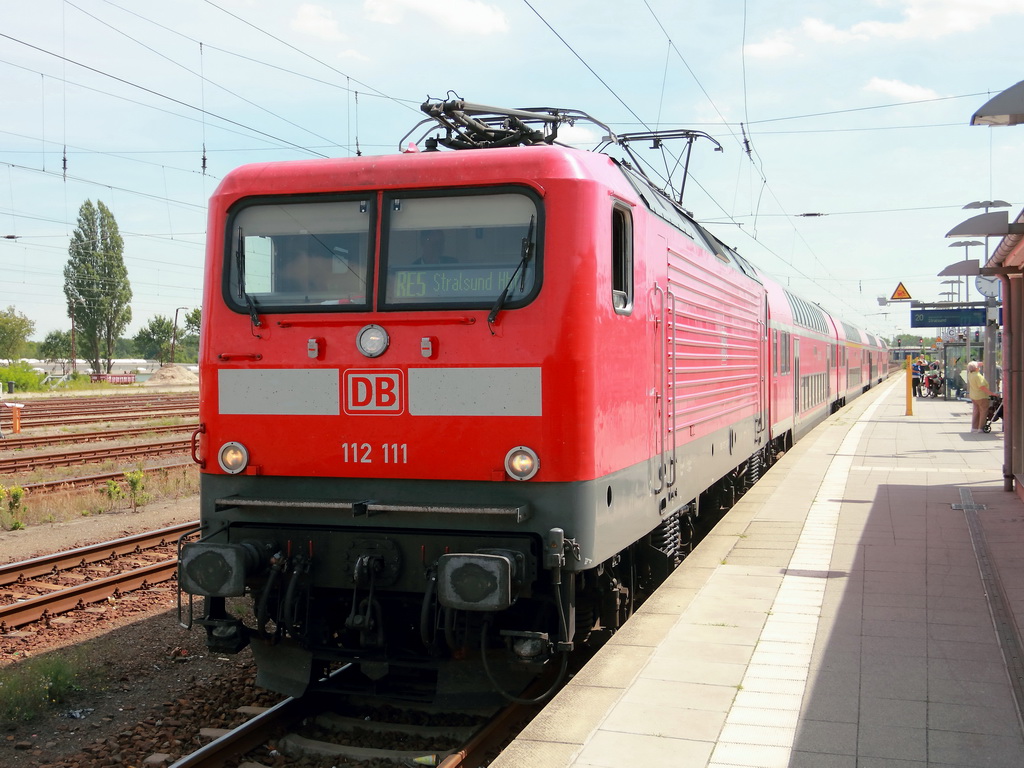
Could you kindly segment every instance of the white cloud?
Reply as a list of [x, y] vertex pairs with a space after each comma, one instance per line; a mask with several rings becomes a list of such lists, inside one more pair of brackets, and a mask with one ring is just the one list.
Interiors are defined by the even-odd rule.
[[348, 36], [342, 32], [331, 10], [326, 7], [310, 3], [306, 3], [299, 6], [295, 17], [291, 23], [292, 29], [300, 33], [329, 42], [342, 42], [348, 40]]
[[833, 43], [843, 43], [858, 40], [864, 40], [868, 37], [862, 33], [843, 31], [832, 25], [818, 19], [807, 18], [801, 24], [801, 29], [807, 37], [816, 42]]
[[561, 125], [558, 130], [558, 142], [579, 148], [591, 149], [597, 145], [604, 137], [603, 132], [595, 130], [593, 128], [580, 125]]
[[777, 59], [794, 54], [795, 48], [790, 37], [781, 33], [762, 42], [749, 44], [744, 47], [744, 51], [745, 55], [752, 58], [767, 59]]
[[892, 0], [881, 4], [891, 7], [902, 16], [898, 21], [884, 21], [868, 20], [855, 23], [847, 29], [842, 29], [819, 18], [806, 18], [801, 22], [799, 31], [778, 33], [763, 42], [746, 46], [746, 55], [764, 58], [775, 58], [792, 53], [795, 48], [794, 37], [802, 37], [818, 43], [837, 44], [878, 39], [896, 40], [933, 39], [969, 32], [993, 23], [1000, 16], [1024, 16], [1024, 5], [1018, 0]]
[[899, 39], [933, 39], [971, 31], [993, 22], [994, 18], [1001, 15], [1024, 15], [1024, 8], [1018, 0], [940, 0], [903, 0], [903, 20], [896, 22], [865, 21], [851, 27], [851, 34], [872, 37]]
[[891, 97], [901, 102], [918, 101], [928, 99], [938, 98], [939, 94], [931, 89], [906, 83], [896, 80], [890, 80], [874, 77], [862, 88], [866, 91], [878, 93]]
[[375, 22], [392, 25], [404, 23], [406, 14], [424, 16], [443, 27], [457, 33], [468, 33], [476, 35], [487, 35], [507, 32], [509, 28], [507, 17], [498, 7], [478, 0], [364, 0], [364, 10], [367, 18]]

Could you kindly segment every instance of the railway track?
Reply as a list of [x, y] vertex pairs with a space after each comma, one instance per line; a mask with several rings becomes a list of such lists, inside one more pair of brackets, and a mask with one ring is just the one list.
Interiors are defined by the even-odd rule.
[[[110, 422], [127, 421], [139, 421], [151, 418], [166, 418], [170, 417], [193, 418], [198, 417], [198, 405], [191, 407], [179, 406], [157, 407], [142, 409], [111, 411], [99, 411], [92, 415], [79, 412], [74, 416], [67, 415], [63, 416], [42, 417], [32, 414], [26, 419], [25, 415], [21, 417], [21, 429], [75, 425], [94, 423], [98, 421]], [[0, 422], [0, 428], [6, 432], [10, 431], [10, 422]]]
[[[0, 606], [0, 633], [127, 592], [174, 578], [177, 562], [176, 555], [160, 558], [153, 562], [132, 562], [121, 572], [98, 578], [76, 575], [76, 570], [129, 557], [134, 561], [142, 560], [148, 550], [171, 548], [180, 536], [197, 528], [198, 523], [189, 523], [33, 559], [0, 566], [0, 594], [8, 603]], [[72, 585], [55, 584], [59, 580], [80, 582]], [[29, 595], [30, 590], [40, 594]]]
[[[333, 765], [366, 764], [429, 765], [445, 768], [473, 768], [484, 765], [498, 753], [503, 745], [540, 709], [539, 705], [510, 704], [487, 712], [447, 712], [422, 707], [407, 709], [389, 704], [382, 706], [370, 701], [359, 701], [358, 716], [334, 713], [337, 702], [328, 694], [308, 694], [300, 699], [289, 698], [257, 714], [233, 729], [206, 734], [215, 738], [197, 750], [173, 763], [170, 768], [214, 768], [273, 742], [277, 751], [291, 758], [320, 758]], [[546, 684], [538, 683], [523, 695], [533, 695], [544, 689]], [[343, 667], [334, 676], [346, 673]]]
[[92, 395], [79, 397], [71, 396], [40, 398], [27, 398], [20, 401], [17, 394], [5, 396], [5, 400], [22, 402], [35, 411], [47, 413], [75, 411], [82, 408], [105, 409], [124, 407], [134, 407], [141, 403], [162, 404], [196, 402], [198, 397], [195, 393], [175, 394], [158, 393], [121, 396]]
[[[155, 415], [196, 415], [198, 410], [198, 397], [194, 394], [165, 396], [160, 395], [108, 398], [104, 397], [41, 399], [18, 400], [15, 395], [7, 399], [23, 403], [19, 416], [22, 429], [47, 426], [56, 426], [72, 423], [85, 423], [98, 420], [113, 421], [143, 418]], [[11, 409], [3, 408], [0, 412], [0, 429], [9, 430], [12, 422]]]
[[[124, 470], [118, 471], [32, 483], [21, 484], [20, 488], [29, 493], [46, 493], [75, 490], [106, 485], [109, 480], [119, 481], [124, 479]], [[190, 460], [189, 461], [139, 468], [147, 475], [172, 470], [193, 468], [197, 466]]]
[[[0, 454], [0, 477], [41, 470], [82, 465], [126, 458], [132, 462], [147, 457], [170, 456], [189, 452], [192, 447], [190, 438], [183, 437], [167, 440], [111, 446], [101, 446], [66, 450], [50, 453], [31, 453], [18, 450], [73, 441], [77, 443], [123, 439], [156, 433], [194, 432], [197, 425], [191, 424], [167, 425], [90, 432], [86, 433], [21, 437], [0, 442], [0, 448], [15, 448], [11, 453]], [[23, 490], [34, 493], [47, 493], [57, 491], [68, 491], [106, 485], [109, 480], [123, 480], [124, 469], [114, 471], [59, 478], [30, 483], [18, 483]], [[168, 464], [159, 464], [140, 468], [147, 474], [192, 467], [193, 462], [179, 462]]]
[[192, 446], [189, 438], [184, 438], [155, 442], [68, 450], [50, 454], [26, 455], [0, 459], [0, 474], [9, 474], [53, 467], [63, 467], [128, 457], [132, 459], [188, 452]]
[[187, 432], [191, 433], [198, 428], [198, 424], [188, 423], [188, 424], [144, 426], [89, 432], [65, 433], [54, 435], [8, 437], [0, 444], [0, 448], [17, 451], [27, 449], [73, 442], [78, 443], [120, 439], [149, 434], [157, 434]]

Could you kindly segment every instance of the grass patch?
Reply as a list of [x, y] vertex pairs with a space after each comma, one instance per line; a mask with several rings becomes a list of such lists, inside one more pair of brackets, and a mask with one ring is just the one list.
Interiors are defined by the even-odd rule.
[[30, 721], [43, 714], [52, 707], [64, 703], [72, 693], [81, 690], [78, 681], [79, 675], [74, 661], [58, 657], [42, 657], [23, 660], [16, 664], [0, 669], [0, 721], [15, 722]]
[[[124, 477], [111, 481], [117, 490], [108, 485], [94, 488], [32, 494], [26, 492], [15, 517], [8, 511], [6, 499], [0, 498], [0, 529], [13, 530], [15, 521], [20, 523], [19, 527], [62, 522], [88, 516], [118, 512], [156, 502], [164, 502], [197, 495], [199, 488], [199, 471], [196, 465], [147, 473], [144, 479], [144, 498], [140, 487], [135, 497], [135, 507], [132, 504], [130, 484]], [[127, 471], [122, 467], [113, 466], [107, 469], [92, 468], [89, 474], [116, 471]], [[40, 478], [23, 482], [42, 482]]]

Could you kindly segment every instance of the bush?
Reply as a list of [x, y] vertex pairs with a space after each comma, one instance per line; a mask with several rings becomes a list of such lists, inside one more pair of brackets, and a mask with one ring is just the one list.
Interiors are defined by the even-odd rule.
[[145, 492], [145, 474], [143, 470], [125, 471], [123, 474], [129, 486], [128, 494], [133, 512], [137, 512], [139, 507], [144, 505], [149, 502], [152, 498], [149, 494]]
[[22, 721], [31, 720], [40, 715], [51, 705], [63, 702], [71, 692], [80, 689], [76, 683], [77, 674], [72, 663], [60, 658], [42, 658], [27, 660], [0, 670], [0, 721]]
[[0, 484], [0, 502], [6, 498], [7, 510], [0, 510], [0, 528], [8, 530], [20, 530], [25, 528], [23, 517], [26, 510], [23, 504], [25, 490], [19, 486], [12, 486], [8, 488]]
[[7, 391], [7, 382], [14, 382], [16, 391], [24, 392], [31, 391], [38, 391], [42, 389], [41, 383], [45, 375], [32, 370], [26, 362], [17, 362], [12, 365], [0, 369], [0, 384], [5, 395]]

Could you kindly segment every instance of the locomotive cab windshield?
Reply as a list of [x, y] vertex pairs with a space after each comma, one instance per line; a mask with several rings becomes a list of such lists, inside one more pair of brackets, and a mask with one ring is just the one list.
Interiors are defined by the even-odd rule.
[[372, 279], [370, 254], [372, 218], [370, 200], [364, 198], [352, 200], [328, 200], [315, 202], [285, 201], [260, 201], [244, 205], [233, 214], [229, 231], [235, 235], [227, 240], [236, 250], [237, 258], [229, 259], [231, 284], [237, 288], [228, 292], [238, 305], [240, 295], [255, 302], [263, 311], [279, 311], [287, 307], [342, 306], [352, 309], [365, 309], [368, 305], [368, 282]]
[[[491, 309], [500, 296], [503, 307], [514, 308], [527, 304], [540, 288], [539, 248], [542, 218], [539, 200], [528, 190], [463, 189], [441, 195], [434, 193], [384, 193], [351, 199], [247, 199], [230, 216], [229, 229], [225, 295], [235, 311], [250, 312], [253, 303], [264, 312], [320, 312], [460, 308]], [[376, 238], [376, 210], [382, 218], [379, 244]]]

